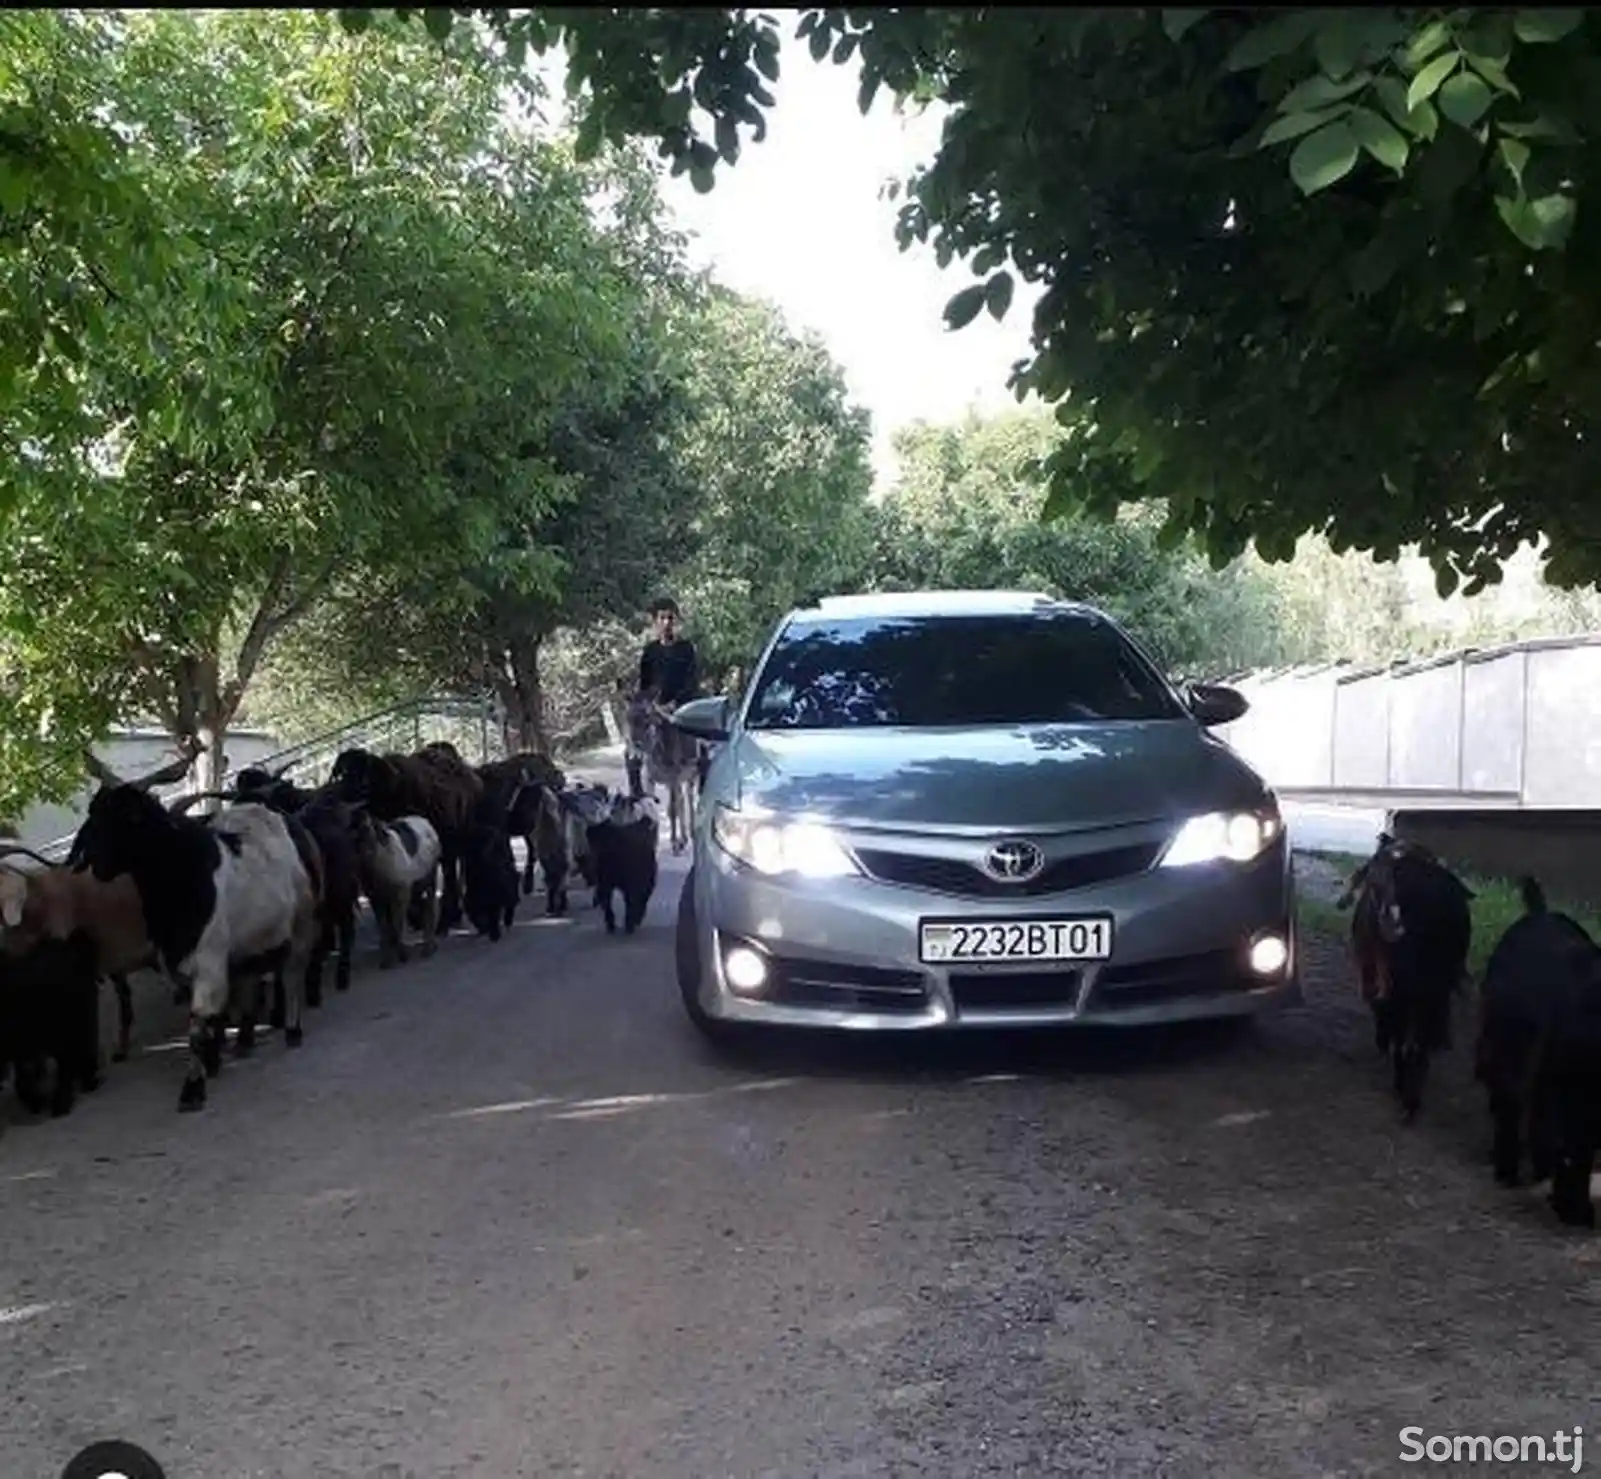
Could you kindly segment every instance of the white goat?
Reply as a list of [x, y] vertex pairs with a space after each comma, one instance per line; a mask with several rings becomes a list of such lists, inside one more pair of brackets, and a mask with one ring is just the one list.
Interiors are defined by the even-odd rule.
[[423, 892], [422, 953], [426, 957], [436, 953], [439, 914], [438, 871], [443, 849], [437, 830], [422, 816], [408, 815], [390, 823], [381, 822], [359, 806], [355, 809], [354, 832], [362, 885], [376, 916], [380, 935], [380, 966], [385, 968], [410, 958], [403, 938], [408, 907], [415, 888]]

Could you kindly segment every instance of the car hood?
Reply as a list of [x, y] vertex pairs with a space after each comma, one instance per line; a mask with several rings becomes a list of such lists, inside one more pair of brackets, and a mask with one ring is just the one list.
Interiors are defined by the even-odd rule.
[[1231, 749], [1188, 720], [1087, 725], [910, 729], [760, 730], [740, 733], [733, 746], [739, 805], [787, 814], [806, 813], [840, 824], [869, 827], [987, 833], [1003, 830], [1063, 832], [1167, 820], [1203, 811], [1253, 805], [1262, 797], [1263, 781]]

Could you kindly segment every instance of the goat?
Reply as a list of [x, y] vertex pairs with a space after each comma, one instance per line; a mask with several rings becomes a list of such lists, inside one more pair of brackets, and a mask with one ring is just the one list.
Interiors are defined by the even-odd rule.
[[611, 793], [599, 783], [562, 790], [556, 797], [563, 824], [565, 841], [571, 867], [590, 888], [596, 888], [596, 873], [588, 837], [588, 828], [605, 820], [611, 809]]
[[393, 822], [409, 815], [421, 815], [434, 827], [440, 841], [443, 882], [439, 927], [448, 932], [462, 918], [462, 842], [484, 788], [481, 778], [451, 751], [437, 748], [409, 756], [393, 753], [380, 756], [361, 749], [347, 749], [336, 758], [328, 786], [347, 801], [366, 803], [373, 817]]
[[644, 919], [657, 880], [658, 860], [659, 822], [654, 802], [650, 798], [614, 797], [603, 819], [587, 826], [587, 839], [595, 873], [596, 902], [602, 911], [608, 935], [617, 932], [612, 900], [614, 891], [621, 892], [624, 903], [624, 934], [633, 934]]
[[506, 814], [489, 798], [479, 804], [466, 834], [463, 857], [466, 913], [475, 930], [495, 942], [499, 941], [503, 932], [512, 928], [517, 907], [521, 897], [518, 873], [506, 824]]
[[[508, 816], [507, 828], [511, 836], [524, 838], [526, 857], [522, 880], [522, 893], [526, 896], [534, 891], [536, 862], [544, 863], [538, 829], [542, 809], [538, 795], [525, 794], [520, 805], [514, 805], [519, 787], [543, 787], [556, 794], [565, 786], [565, 775], [549, 757], [537, 752], [522, 752], [503, 760], [486, 763], [475, 768], [485, 787], [485, 796], [498, 795], [504, 803]], [[561, 891], [560, 879], [553, 885], [547, 868], [546, 875], [547, 895], [554, 889]], [[550, 853], [554, 861], [559, 855]]]
[[361, 883], [354, 832], [354, 809], [327, 790], [308, 791], [259, 769], [248, 769], [239, 775], [233, 798], [258, 802], [303, 826], [316, 844], [322, 867], [322, 889], [319, 916], [321, 931], [307, 969], [305, 993], [307, 1006], [321, 1006], [321, 971], [329, 954], [337, 947], [336, 990], [348, 991]]
[[[18, 1098], [31, 1113], [41, 1112], [48, 1100], [40, 1084], [47, 1061], [55, 1064], [54, 1084], [47, 1103], [54, 1117], [71, 1112], [77, 1090], [91, 1091], [100, 1085], [98, 1041], [97, 954], [95, 943], [87, 933], [78, 931], [65, 938], [44, 937], [25, 953], [0, 952], [0, 1081], [8, 1063], [12, 1069]], [[15, 894], [8, 893], [4, 909], [13, 918]]]
[[355, 811], [354, 838], [362, 886], [372, 904], [380, 935], [380, 965], [382, 969], [409, 959], [404, 937], [408, 901], [419, 887], [425, 898], [422, 953], [427, 958], [437, 950], [438, 909], [437, 870], [442, 851], [438, 834], [427, 820], [419, 816], [403, 817], [389, 824], [372, 817], [363, 806]]
[[[206, 1078], [220, 1069], [220, 1027], [230, 1000], [231, 976], [268, 971], [288, 978], [284, 1037], [291, 1048], [300, 1044], [306, 966], [317, 938], [320, 883], [314, 846], [278, 814], [258, 803], [241, 802], [204, 821], [166, 810], [148, 791], [162, 773], [133, 782], [123, 780], [89, 754], [88, 763], [100, 784], [69, 852], [68, 865], [104, 881], [131, 874], [161, 966], [173, 981], [190, 989], [189, 1050], [178, 1109], [199, 1110], [206, 1102]], [[254, 1032], [254, 1010], [241, 1025], [241, 1048]]]
[[1375, 854], [1354, 874], [1337, 905], [1344, 909], [1355, 899], [1351, 941], [1359, 966], [1363, 995], [1373, 1013], [1378, 1049], [1391, 1053], [1394, 1087], [1408, 1122], [1418, 1114], [1431, 1053], [1449, 1048], [1452, 999], [1464, 982], [1472, 929], [1470, 903], [1475, 895], [1430, 852], [1382, 833]]
[[[117, 998], [119, 1025], [112, 1061], [123, 1062], [129, 1054], [133, 1014], [128, 973], [156, 966], [156, 955], [147, 930], [138, 893], [129, 877], [105, 883], [54, 864], [21, 846], [0, 843], [0, 953], [13, 957], [31, 952], [41, 941], [69, 939], [81, 932], [94, 942], [96, 974], [110, 978]], [[5, 857], [21, 853], [42, 866], [31, 873], [5, 867]]]
[[1489, 957], [1482, 982], [1475, 1076], [1485, 1086], [1493, 1125], [1492, 1165], [1497, 1182], [1516, 1186], [1526, 1144], [1535, 1182], [1551, 1177], [1550, 1204], [1564, 1225], [1594, 1227], [1597, 1222], [1589, 1185], [1601, 1139], [1601, 951], [1588, 933], [1568, 915], [1550, 910], [1538, 881], [1527, 877], [1519, 881], [1524, 913], [1506, 929]]

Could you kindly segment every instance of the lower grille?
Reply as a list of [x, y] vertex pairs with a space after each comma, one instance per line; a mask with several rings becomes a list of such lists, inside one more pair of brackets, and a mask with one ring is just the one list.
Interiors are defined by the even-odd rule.
[[857, 857], [867, 873], [879, 881], [959, 896], [979, 898], [1012, 898], [1035, 897], [1065, 892], [1142, 873], [1154, 864], [1163, 844], [1152, 842], [1061, 858], [1048, 865], [1039, 876], [1025, 883], [1007, 883], [992, 878], [976, 865], [957, 859], [858, 848]]
[[1035, 971], [995, 973], [953, 972], [947, 977], [957, 1012], [1072, 1006], [1077, 1000], [1081, 976], [1078, 970]]
[[919, 972], [839, 963], [817, 959], [768, 953], [774, 976], [763, 998], [776, 1004], [888, 1013], [915, 1013], [924, 1009], [927, 1002], [926, 978]]
[[1109, 1008], [1149, 1006], [1175, 1000], [1245, 990], [1251, 985], [1243, 955], [1236, 949], [1225, 949], [1150, 962], [1110, 967], [1102, 971], [1093, 993], [1093, 1004]]

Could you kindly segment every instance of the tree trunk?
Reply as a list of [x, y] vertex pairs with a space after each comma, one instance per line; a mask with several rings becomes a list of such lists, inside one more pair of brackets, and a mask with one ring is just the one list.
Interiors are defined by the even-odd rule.
[[[196, 736], [204, 746], [196, 761], [194, 776], [195, 789], [204, 792], [220, 791], [227, 768], [225, 744], [229, 725], [238, 709], [239, 700], [233, 685], [223, 686], [218, 658], [213, 652], [202, 657], [186, 657], [181, 660], [177, 683], [181, 721], [175, 738], [181, 741], [188, 735]], [[214, 812], [220, 804], [213, 801], [203, 804], [203, 811]]]
[[508, 644], [500, 671], [496, 676], [496, 687], [505, 711], [507, 724], [519, 750], [549, 754], [549, 745], [545, 727], [543, 694], [538, 667], [542, 637], [520, 637]]

